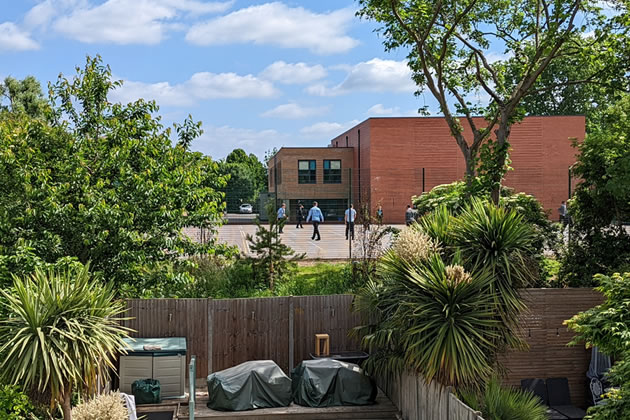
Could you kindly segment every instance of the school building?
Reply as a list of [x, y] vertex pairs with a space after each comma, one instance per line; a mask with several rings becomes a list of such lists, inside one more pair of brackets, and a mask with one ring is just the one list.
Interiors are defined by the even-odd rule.
[[[379, 204], [383, 207], [385, 223], [403, 223], [406, 206], [411, 203], [411, 198], [438, 185], [450, 183], [465, 177], [465, 161], [443, 117], [385, 117], [367, 119], [331, 140], [327, 147], [282, 147], [269, 162], [269, 191], [288, 205], [288, 213], [293, 221], [298, 203], [302, 201], [307, 211], [314, 200], [318, 201], [328, 221], [341, 221], [349, 200], [358, 208], [361, 203], [367, 204], [373, 213]], [[555, 210], [569, 195], [569, 168], [576, 162], [576, 149], [571, 146], [574, 139], [581, 141], [585, 138], [585, 116], [531, 116], [512, 126], [509, 140], [511, 145], [510, 157], [513, 170], [506, 175], [505, 185], [534, 196], [551, 212], [551, 217], [556, 218]], [[462, 119], [465, 138], [473, 138], [466, 120]], [[475, 125], [484, 126], [484, 118], [476, 118]]]

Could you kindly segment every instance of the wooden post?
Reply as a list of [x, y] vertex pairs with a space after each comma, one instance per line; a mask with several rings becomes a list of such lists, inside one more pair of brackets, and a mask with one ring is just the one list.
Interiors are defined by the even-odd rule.
[[290, 371], [295, 367], [294, 352], [294, 308], [293, 297], [290, 295], [289, 299], [288, 334], [288, 351], [289, 351], [288, 355], [289, 371]]
[[208, 338], [207, 336], [208, 350], [207, 358], [208, 360], [207, 365], [208, 371], [208, 375], [212, 373], [213, 371], [212, 361], [213, 357], [213, 311], [214, 307], [213, 302], [210, 297], [207, 301], [207, 312], [208, 332], [207, 330]]

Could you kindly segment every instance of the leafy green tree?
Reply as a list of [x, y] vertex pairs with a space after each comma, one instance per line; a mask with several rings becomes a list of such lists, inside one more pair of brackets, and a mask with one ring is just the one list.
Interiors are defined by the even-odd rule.
[[177, 128], [180, 144], [173, 146], [170, 130], [161, 126], [156, 103], [140, 100], [126, 105], [109, 103], [106, 96], [121, 83], [112, 80], [110, 68], [102, 65], [100, 57], [88, 58], [85, 65], [72, 80], [61, 76], [51, 87], [51, 111], [47, 121], [33, 118], [23, 113], [10, 113], [0, 120], [0, 207], [0, 255], [16, 255], [19, 240], [28, 241], [37, 256], [49, 264], [69, 255], [84, 263], [91, 261], [93, 269], [118, 285], [126, 284], [142, 289], [147, 270], [156, 273], [165, 272], [170, 264], [180, 264], [181, 256], [224, 252], [228, 249], [211, 241], [199, 245], [181, 232], [187, 226], [201, 227], [213, 232], [222, 221], [224, 177], [219, 172], [218, 164], [202, 154], [189, 152], [186, 146], [199, 131], [198, 125], [189, 120]]
[[123, 339], [128, 335], [129, 330], [119, 324], [120, 316], [125, 310], [124, 302], [114, 300], [115, 292], [112, 285], [104, 286], [90, 278], [87, 265], [76, 271], [37, 271], [29, 278], [14, 277], [12, 291], [0, 290], [5, 300], [3, 304], [8, 315], [0, 324], [0, 378], [7, 383], [17, 385], [26, 390], [34, 390], [40, 393], [50, 393], [52, 400], [61, 406], [65, 420], [71, 419], [71, 400], [73, 391], [94, 390], [98, 378], [109, 378], [109, 369], [115, 369], [114, 361], [117, 355], [124, 347]]
[[269, 228], [265, 227], [257, 217], [256, 222], [257, 230], [255, 236], [249, 234], [245, 237], [249, 243], [250, 252], [254, 255], [248, 258], [252, 266], [255, 277], [260, 281], [267, 285], [272, 291], [277, 280], [288, 274], [295, 266], [297, 261], [304, 258], [305, 254], [296, 254], [292, 248], [283, 243], [279, 231], [280, 224], [284, 224], [286, 220], [278, 220], [273, 203], [269, 202], [266, 207], [267, 213], [269, 216]]
[[32, 76], [28, 76], [21, 81], [10, 77], [5, 78], [4, 82], [0, 84], [0, 114], [3, 112], [12, 112], [16, 113], [21, 112], [25, 113], [32, 117], [43, 117], [47, 104], [42, 92], [40, 83]]
[[[538, 79], [554, 60], [567, 55], [580, 55], [606, 64], [627, 63], [622, 57], [617, 60], [615, 46], [624, 39], [628, 26], [627, 2], [617, 2], [620, 12], [610, 17], [604, 14], [597, 0], [536, 0], [497, 1], [493, 0], [358, 0], [361, 7], [357, 15], [378, 22], [386, 51], [404, 47], [409, 50], [408, 61], [420, 93], [428, 90], [437, 100], [451, 133], [465, 158], [467, 179], [471, 180], [477, 175], [481, 176], [487, 187], [491, 189], [494, 202], [498, 203], [501, 182], [507, 165], [508, 141], [511, 125], [522, 117], [523, 111], [520, 105], [523, 99], [534, 91]], [[506, 77], [507, 60], [492, 60], [491, 54], [498, 45], [518, 64], [518, 72]], [[490, 102], [487, 106], [474, 101], [474, 95], [480, 92], [490, 97]], [[589, 30], [595, 34], [592, 42], [585, 41], [577, 45], [569, 41], [583, 38]], [[462, 119], [471, 127], [471, 139], [465, 139]], [[474, 117], [482, 114], [486, 121], [479, 125]], [[485, 155], [481, 165], [478, 164], [481, 153]]]
[[229, 176], [227, 183], [224, 189], [225, 193], [226, 208], [228, 212], [238, 212], [240, 204], [254, 202], [258, 192], [256, 186], [256, 181], [254, 175], [249, 167], [243, 164], [237, 163], [226, 163], [220, 163], [221, 173]]
[[630, 411], [630, 325], [628, 321], [630, 317], [630, 273], [620, 274], [616, 273], [611, 276], [598, 275], [594, 277], [599, 286], [595, 288], [604, 295], [605, 300], [602, 304], [576, 315], [564, 323], [577, 334], [570, 344], [574, 345], [585, 343], [587, 347], [597, 346], [600, 351], [611, 356], [615, 356], [617, 360], [609, 372], [608, 377], [612, 385], [611, 390], [605, 394], [605, 404], [591, 407], [588, 414], [595, 420], [609, 420], [625, 418]]
[[576, 188], [574, 196], [569, 203], [569, 213], [571, 217], [572, 240], [562, 260], [563, 263], [559, 275], [564, 283], [572, 286], [589, 285], [593, 275], [597, 273], [606, 273], [630, 268], [630, 236], [624, 224], [630, 223], [630, 118], [630, 95], [625, 95], [621, 100], [599, 111], [597, 119], [602, 123], [591, 129], [583, 143], [577, 145], [579, 152], [577, 164], [573, 167], [573, 173], [580, 181]]

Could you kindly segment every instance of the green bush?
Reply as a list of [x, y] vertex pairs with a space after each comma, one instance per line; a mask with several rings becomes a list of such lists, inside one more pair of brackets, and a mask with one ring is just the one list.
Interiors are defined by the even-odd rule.
[[6, 420], [21, 420], [29, 418], [28, 415], [32, 412], [33, 407], [27, 395], [19, 390], [19, 386], [4, 385], [0, 387], [0, 418]]
[[498, 378], [493, 377], [485, 386], [482, 392], [468, 391], [470, 392], [461, 392], [460, 396], [465, 403], [474, 410], [482, 412], [482, 417], [489, 420], [545, 420], [548, 418], [546, 414], [546, 407], [543, 405], [538, 397], [529, 392], [512, 388], [502, 387]]

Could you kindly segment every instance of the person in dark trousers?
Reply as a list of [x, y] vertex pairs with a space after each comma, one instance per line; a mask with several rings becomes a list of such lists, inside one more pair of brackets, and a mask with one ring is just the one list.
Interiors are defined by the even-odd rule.
[[356, 216], [356, 211], [353, 207], [353, 204], [350, 204], [350, 207], [345, 211], [344, 220], [346, 224], [346, 228], [345, 233], [346, 240], [349, 240], [349, 235], [353, 241], [354, 239], [354, 227]]
[[405, 217], [406, 225], [409, 226], [415, 221], [415, 212], [411, 205], [407, 205], [407, 208], [405, 213]]
[[296, 214], [297, 223], [296, 228], [303, 228], [302, 222], [304, 219], [304, 206], [300, 203], [299, 205], [298, 203], [298, 208]]
[[320, 234], [318, 228], [320, 223], [324, 222], [324, 218], [323, 214], [319, 208], [317, 202], [314, 202], [312, 207], [309, 211], [306, 222], [312, 221], [314, 230], [313, 231], [312, 240], [321, 240]]
[[376, 212], [376, 215], [379, 226], [382, 225], [383, 221], [383, 210], [381, 205], [379, 205]]
[[278, 209], [277, 216], [279, 229], [279, 233], [283, 233], [283, 228], [286, 221], [286, 204], [282, 203], [281, 207]]

